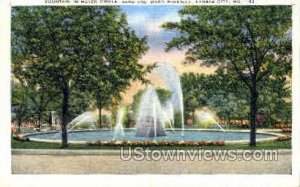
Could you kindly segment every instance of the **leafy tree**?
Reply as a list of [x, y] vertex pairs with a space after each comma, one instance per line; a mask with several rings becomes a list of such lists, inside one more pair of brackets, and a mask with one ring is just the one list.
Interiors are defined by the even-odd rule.
[[231, 125], [231, 119], [248, 119], [249, 110], [247, 98], [250, 96], [247, 93], [247, 91], [241, 82], [236, 81], [231, 74], [224, 72], [224, 69], [220, 68], [214, 74], [209, 76], [210, 82], [209, 81], [210, 86], [207, 91], [209, 96], [207, 101], [208, 107], [213, 108], [217, 113], [219, 117], [225, 121], [229, 125]]
[[[42, 121], [49, 121], [50, 110], [54, 110], [53, 106], [57, 105], [57, 99], [60, 94], [56, 87], [54, 87], [50, 84], [46, 84], [41, 81], [41, 77], [39, 69], [30, 68], [30, 72], [28, 69], [31, 65], [31, 62], [22, 59], [22, 52], [19, 50], [22, 46], [16, 46], [17, 40], [14, 34], [13, 41], [13, 49], [12, 78], [12, 83], [13, 87], [12, 92], [12, 99], [18, 98], [22, 93], [18, 92], [14, 87], [18, 88], [22, 87], [23, 90], [27, 90], [23, 93], [26, 93], [24, 96], [27, 102], [27, 108], [31, 111], [27, 119], [27, 120], [36, 121], [37, 129], [40, 130], [41, 128]], [[57, 108], [55, 106], [55, 111]]]
[[140, 80], [145, 81], [142, 76], [150, 71], [150, 67], [145, 67], [137, 63], [139, 56], [147, 50], [146, 42], [146, 38], [139, 39], [135, 34], [128, 26], [125, 15], [121, 13], [120, 8], [111, 6], [107, 7], [102, 7], [17, 7], [13, 9], [12, 26], [12, 33], [13, 63], [15, 71], [24, 70], [32, 75], [38, 85], [50, 85], [57, 88], [61, 94], [62, 138], [62, 147], [68, 147], [67, 130], [67, 125], [70, 120], [70, 97], [73, 89], [78, 89], [86, 93], [92, 93], [95, 95], [100, 113], [100, 125], [101, 123], [101, 108], [114, 100], [120, 98], [120, 92], [127, 88], [130, 84], [130, 80]]
[[184, 103], [185, 113], [192, 113], [192, 118], [194, 122], [195, 120], [195, 113], [196, 109], [205, 106], [207, 101], [207, 93], [210, 88], [208, 87], [210, 86], [208, 81], [210, 81], [209, 76], [203, 74], [185, 73], [181, 76], [182, 91], [184, 96]]
[[145, 53], [148, 49], [146, 42], [146, 37], [141, 38], [137, 37], [135, 33], [128, 25], [127, 19], [125, 14], [121, 13], [120, 9], [115, 7], [107, 7], [106, 9], [98, 8], [90, 10], [89, 13], [93, 17], [98, 17], [98, 19], [93, 20], [89, 20], [89, 24], [98, 29], [97, 32], [92, 32], [86, 33], [83, 37], [86, 44], [94, 47], [91, 48], [84, 48], [85, 53], [92, 54], [88, 59], [88, 63], [85, 64], [86, 70], [90, 73], [81, 75], [81, 86], [85, 89], [89, 90], [94, 96], [96, 100], [96, 104], [99, 112], [99, 127], [101, 127], [101, 112], [104, 107], [108, 107], [114, 101], [122, 99], [120, 93], [128, 88], [133, 80], [138, 80], [144, 83], [148, 81], [144, 79], [144, 75], [149, 72], [154, 66], [144, 66], [137, 63], [141, 55]]
[[248, 113], [246, 102], [246, 101], [240, 98], [236, 97], [234, 93], [230, 93], [214, 95], [209, 98], [208, 102], [207, 102], [209, 107], [214, 109], [220, 118], [225, 120], [225, 123], [229, 125], [230, 128], [231, 119], [245, 119], [245, 117]]
[[[19, 130], [22, 123], [28, 121], [36, 123], [38, 131], [41, 129], [41, 125], [43, 121], [49, 121], [49, 107], [51, 102], [54, 103], [58, 93], [52, 90], [47, 89], [44, 87], [38, 86], [31, 84], [31, 80], [26, 80], [24, 76], [23, 79], [17, 79], [12, 82], [12, 101], [13, 111], [16, 115], [15, 117], [18, 122]], [[17, 73], [17, 77], [21, 77]]]
[[18, 132], [22, 131], [21, 130], [21, 126], [22, 122], [23, 122], [29, 118], [30, 114], [30, 112], [28, 106], [28, 97], [27, 99], [28, 92], [26, 88], [23, 84], [12, 84], [12, 102], [11, 100], [12, 108], [12, 113], [16, 114], [15, 115], [13, 118], [17, 123], [18, 128], [17, 131]]
[[42, 87], [38, 87], [32, 88], [32, 86], [29, 90], [28, 96], [27, 96], [30, 101], [31, 105], [31, 109], [34, 115], [31, 117], [37, 121], [37, 127], [39, 131], [41, 130], [41, 126], [43, 121], [48, 121], [49, 116], [49, 112], [48, 107], [49, 106], [51, 102], [55, 102], [55, 100], [59, 94], [58, 92], [54, 92], [50, 90], [46, 89]]
[[[133, 117], [135, 118], [138, 116], [136, 116], [138, 113], [139, 107], [143, 93], [146, 91], [144, 90], [139, 90], [133, 97], [133, 101], [130, 108], [132, 109], [134, 114], [137, 114]], [[168, 90], [161, 88], [156, 88], [157, 95], [161, 104], [164, 105], [166, 104], [167, 100], [169, 100], [171, 97], [171, 92]]]
[[[12, 41], [15, 57], [13, 57], [13, 63], [15, 63], [15, 67], [19, 66], [20, 67], [25, 66], [27, 72], [30, 72], [40, 84], [50, 84], [57, 87], [61, 92], [63, 96], [62, 101], [62, 147], [67, 147], [67, 131], [69, 103], [69, 98], [71, 87], [76, 84], [76, 79], [80, 73], [83, 60], [79, 50], [73, 46], [81, 46], [78, 39], [82, 30], [80, 26], [80, 13], [74, 8], [69, 8], [63, 7], [59, 8], [49, 7], [17, 7], [13, 9], [12, 25], [13, 39]], [[72, 14], [77, 16], [72, 16]]]
[[88, 110], [94, 109], [93, 96], [88, 92], [83, 92], [78, 89], [72, 89], [71, 92], [70, 102], [70, 106], [69, 115], [71, 119], [72, 119], [76, 117], [84, 112]]
[[270, 128], [274, 123], [275, 122], [290, 122], [291, 120], [291, 99], [290, 97], [291, 93], [291, 89], [290, 84], [287, 84], [287, 78], [285, 77], [274, 77], [272, 78], [264, 81], [263, 87], [264, 87], [261, 92], [261, 96], [258, 101], [259, 111], [267, 116], [267, 124]]
[[291, 38], [290, 34], [291, 22], [291, 7], [286, 6], [236, 7], [208, 7], [186, 6], [179, 13], [181, 17], [180, 22], [169, 22], [162, 25], [166, 29], [173, 30], [179, 32], [180, 36], [173, 39], [167, 45], [167, 51], [173, 48], [183, 49], [187, 49], [187, 62], [197, 62], [197, 60], [204, 60], [206, 64], [211, 65], [211, 64], [225, 66], [228, 73], [233, 75], [233, 78], [242, 82], [250, 94], [250, 146], [256, 146], [256, 125], [257, 103], [259, 96], [258, 88], [263, 79], [268, 79], [271, 75], [278, 74], [282, 76], [287, 75], [287, 71], [291, 70]]
[[165, 105], [167, 101], [171, 98], [172, 92], [168, 90], [161, 88], [156, 88], [156, 91], [161, 104], [164, 105]]

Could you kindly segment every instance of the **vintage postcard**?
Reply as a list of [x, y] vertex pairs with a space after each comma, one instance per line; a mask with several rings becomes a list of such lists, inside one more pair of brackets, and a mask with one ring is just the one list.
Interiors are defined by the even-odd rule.
[[3, 76], [9, 102], [3, 101], [7, 109], [3, 123], [7, 143], [3, 146], [9, 159], [5, 161], [4, 175], [8, 177], [4, 182], [8, 186], [51, 186], [70, 182], [76, 186], [89, 185], [154, 186], [158, 185], [181, 186], [233, 186], [299, 186], [299, 103], [300, 99], [299, 48], [300, 21], [299, 2], [291, 0], [284, 1], [242, 0], [140, 0], [135, 1], [117, 0], [66, 0], [24, 1], [14, 0], [10, 2], [3, 2], [6, 21], [3, 25], [10, 28], [3, 32], [3, 43], [7, 50]]

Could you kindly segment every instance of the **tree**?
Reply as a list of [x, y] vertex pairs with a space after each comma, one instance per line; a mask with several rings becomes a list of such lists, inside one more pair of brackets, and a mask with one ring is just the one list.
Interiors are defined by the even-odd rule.
[[13, 9], [12, 25], [13, 47], [14, 52], [13, 63], [20, 67], [25, 66], [25, 71], [29, 72], [33, 72], [32, 74], [38, 83], [43, 84], [49, 84], [58, 88], [63, 95], [62, 102], [62, 147], [68, 147], [67, 136], [68, 113], [69, 105], [69, 98], [71, 87], [76, 84], [76, 80], [81, 70], [80, 68], [83, 62], [80, 52], [73, 46], [81, 47], [79, 38], [80, 34], [83, 30], [80, 26], [81, 21], [80, 19], [82, 15], [74, 7], [70, 8], [62, 7], [58, 8], [50, 7], [17, 7]]
[[[85, 89], [89, 90], [94, 96], [96, 100], [96, 104], [99, 112], [99, 126], [101, 129], [101, 112], [104, 107], [108, 107], [112, 102], [121, 99], [121, 93], [129, 87], [132, 81], [137, 80], [142, 81], [143, 83], [147, 82], [143, 76], [150, 71], [154, 66], [144, 66], [138, 63], [139, 58], [148, 50], [146, 43], [146, 37], [141, 38], [137, 37], [135, 33], [128, 25], [126, 15], [122, 13], [119, 8], [114, 7], [111, 7], [104, 9], [108, 12], [91, 23], [95, 28], [99, 28], [97, 32], [92, 32], [88, 33], [84, 36], [84, 40], [87, 45], [93, 46], [93, 48], [84, 48], [85, 53], [92, 54], [85, 66], [89, 74], [82, 74], [81, 79], [81, 86]], [[94, 11], [90, 11], [91, 16], [94, 17], [99, 16], [99, 7]]]
[[247, 119], [248, 121], [249, 107], [249, 103], [247, 99], [249, 95], [247, 91], [241, 82], [235, 80], [233, 75], [229, 73], [223, 70], [225, 69], [219, 68], [214, 75], [209, 75], [209, 83], [210, 87], [208, 87], [207, 91], [208, 99], [207, 103], [208, 107], [214, 109], [219, 117], [224, 120], [225, 124], [232, 125], [231, 119], [238, 119], [242, 120]]
[[196, 109], [202, 107], [206, 105], [207, 97], [207, 93], [208, 89], [210, 86], [208, 82], [209, 80], [210, 82], [210, 78], [208, 75], [200, 74], [188, 73], [184, 73], [181, 77], [182, 89], [184, 97], [184, 105], [185, 111], [189, 113], [191, 112], [193, 121], [195, 121], [195, 113]]
[[62, 96], [61, 109], [62, 122], [61, 126], [62, 132], [62, 147], [68, 147], [67, 126], [70, 119], [70, 97], [73, 89], [75, 88], [87, 93], [88, 92], [95, 93], [101, 113], [102, 106], [111, 99], [120, 97], [120, 92], [130, 85], [130, 80], [141, 80], [141, 76], [150, 70], [137, 63], [138, 58], [147, 48], [145, 45], [145, 38], [139, 39], [129, 27], [126, 21], [126, 17], [121, 13], [118, 7], [111, 6], [105, 7], [17, 7], [13, 9], [12, 26], [12, 35], [13, 63], [16, 70], [23, 70], [32, 74], [37, 84], [41, 85], [46, 84], [57, 88], [60, 92]]
[[[130, 108], [132, 109], [134, 114], [135, 114], [134, 118], [138, 118], [137, 117], [136, 115], [138, 114], [139, 107], [141, 100], [143, 93], [144, 95], [145, 89], [142, 90], [139, 90], [133, 97], [133, 101]], [[162, 105], [165, 105], [167, 101], [171, 98], [171, 91], [161, 88], [156, 88], [156, 92], [159, 100]]]
[[286, 75], [291, 66], [291, 36], [290, 32], [291, 24], [291, 7], [286, 6], [250, 7], [204, 7], [188, 6], [179, 11], [181, 18], [180, 22], [168, 22], [163, 25], [164, 29], [174, 30], [180, 33], [180, 36], [173, 39], [167, 44], [167, 51], [173, 48], [183, 49], [187, 49], [186, 58], [187, 62], [195, 63], [198, 60], [204, 60], [207, 65], [213, 64], [225, 67], [227, 72], [232, 74], [235, 79], [242, 82], [247, 88], [250, 95], [250, 146], [256, 146], [256, 125], [257, 103], [259, 95], [258, 88], [263, 79], [268, 79], [272, 74], [283, 73], [280, 75]]
[[94, 109], [94, 105], [93, 100], [94, 98], [91, 93], [87, 92], [83, 92], [77, 88], [71, 90], [70, 104], [68, 105], [70, 106], [69, 113], [70, 118], [73, 119], [84, 112], [88, 110], [90, 110]]
[[27, 99], [28, 92], [26, 88], [23, 84], [12, 84], [12, 103], [11, 101], [12, 107], [12, 113], [14, 113], [13, 121], [14, 120], [16, 120], [17, 124], [18, 127], [17, 132], [21, 133], [21, 128], [22, 122], [23, 122], [28, 119], [30, 115], [30, 111], [28, 105], [28, 97]]
[[48, 121], [49, 113], [48, 106], [49, 106], [51, 102], [55, 102], [55, 100], [58, 96], [60, 93], [56, 91], [51, 90], [44, 87], [32, 87], [28, 86], [29, 91], [28, 96], [27, 96], [31, 104], [31, 109], [33, 114], [32, 118], [36, 120], [37, 124], [37, 128], [40, 132], [42, 124], [43, 121]]
[[291, 120], [291, 100], [290, 96], [291, 94], [291, 90], [290, 83], [286, 85], [287, 79], [286, 81], [287, 77], [274, 77], [263, 82], [265, 83], [261, 85], [264, 87], [261, 92], [261, 96], [258, 101], [259, 111], [267, 116], [267, 125], [270, 127], [274, 125], [274, 122], [290, 122]]

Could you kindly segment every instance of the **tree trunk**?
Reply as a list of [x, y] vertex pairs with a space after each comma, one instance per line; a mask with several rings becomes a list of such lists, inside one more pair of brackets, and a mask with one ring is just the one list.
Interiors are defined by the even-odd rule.
[[40, 133], [41, 129], [41, 112], [39, 112], [38, 115], [38, 130]]
[[271, 107], [269, 107], [269, 111], [267, 112], [269, 112], [268, 117], [268, 124], [269, 122], [268, 126], [272, 128], [273, 127], [272, 122], [272, 115], [271, 117], [272, 112]]
[[102, 129], [102, 105], [100, 104], [98, 104], [98, 112], [99, 118], [98, 123], [100, 124], [98, 124], [100, 129], [101, 127]]
[[256, 88], [256, 84], [254, 84], [252, 85], [251, 94], [251, 100], [250, 104], [251, 109], [250, 114], [250, 146], [256, 146], [256, 123], [257, 105], [258, 93]]
[[40, 132], [41, 130], [41, 126], [42, 122], [41, 121], [43, 108], [42, 104], [44, 100], [44, 98], [43, 93], [40, 97], [40, 100], [38, 112], [38, 128]]
[[98, 124], [99, 128], [102, 128], [102, 108], [103, 108], [100, 95], [98, 92], [96, 96], [97, 104], [98, 112], [98, 116], [99, 120], [98, 118]]
[[52, 122], [53, 124], [52, 119], [52, 114], [50, 110], [48, 121], [50, 128], [51, 130], [52, 128]]
[[17, 133], [21, 133], [21, 127], [22, 121], [20, 120], [18, 120], [18, 126]]
[[69, 89], [68, 87], [63, 90], [63, 98], [62, 115], [62, 122], [61, 126], [62, 134], [62, 142], [61, 147], [64, 148], [68, 147], [68, 135], [67, 131], [68, 117], [69, 98]]
[[193, 124], [195, 124], [195, 108], [192, 112], [192, 116]]

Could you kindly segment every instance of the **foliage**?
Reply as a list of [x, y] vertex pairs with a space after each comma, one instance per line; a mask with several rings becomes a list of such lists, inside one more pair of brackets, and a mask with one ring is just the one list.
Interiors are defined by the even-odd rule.
[[185, 112], [185, 116], [188, 116], [191, 112], [193, 121], [195, 121], [195, 110], [202, 107], [206, 105], [207, 99], [208, 90], [212, 89], [208, 87], [210, 86], [208, 82], [209, 80], [210, 82], [209, 76], [203, 75], [205, 74], [184, 73], [180, 78], [181, 78], [181, 82], [183, 95], [183, 99]]
[[179, 11], [181, 18], [180, 22], [168, 22], [163, 25], [164, 29], [175, 30], [181, 34], [177, 37], [172, 39], [167, 45], [167, 52], [173, 48], [182, 49], [187, 49], [186, 58], [186, 62], [194, 63], [203, 60], [205, 65], [217, 65], [224, 70], [233, 80], [240, 81], [248, 90], [250, 97], [250, 115], [251, 129], [250, 144], [255, 146], [256, 142], [256, 124], [257, 104], [259, 96], [259, 92], [258, 88], [262, 86], [263, 80], [267, 80], [273, 76], [280, 77], [284, 77], [290, 75], [291, 65], [291, 35], [290, 31], [291, 27], [291, 7], [283, 6], [239, 7], [240, 6], [230, 7], [209, 7], [187, 6]]
[[148, 48], [146, 42], [146, 37], [139, 38], [129, 26], [127, 20], [126, 15], [122, 13], [118, 7], [99, 7], [97, 8], [90, 8], [85, 11], [92, 17], [98, 17], [95, 19], [87, 20], [86, 27], [92, 27], [96, 30], [93, 32], [86, 32], [81, 37], [81, 39], [86, 45], [93, 46], [89, 48], [85, 47], [80, 50], [87, 54], [92, 54], [88, 56], [84, 65], [85, 71], [90, 72], [86, 74], [80, 74], [80, 85], [81, 89], [88, 90], [94, 96], [99, 113], [99, 125], [101, 128], [101, 110], [105, 107], [109, 107], [109, 105], [121, 99], [121, 93], [130, 86], [131, 81], [138, 80], [146, 84], [147, 80], [143, 76], [150, 71], [154, 66], [144, 66], [137, 63], [142, 54], [146, 52]]
[[265, 121], [265, 126], [269, 127], [273, 127], [273, 124], [277, 122], [291, 123], [292, 115], [291, 93], [291, 89], [290, 85], [291, 85], [286, 79], [286, 77], [277, 77], [276, 79], [274, 78], [267, 80], [264, 81], [264, 85], [260, 92], [261, 96], [258, 101], [258, 104], [259, 112], [267, 116], [266, 123]]
[[[14, 7], [12, 11], [12, 59], [14, 76], [26, 74], [34, 79], [34, 84], [39, 86], [44, 85], [57, 89], [61, 97], [62, 135], [62, 147], [67, 147], [67, 125], [71, 118], [70, 113], [77, 113], [81, 108], [70, 111], [70, 105], [73, 101], [78, 104], [76, 98], [72, 98], [73, 90], [74, 89], [96, 96], [97, 104], [106, 105], [106, 102], [113, 103], [120, 98], [120, 93], [129, 86], [131, 80], [141, 80], [146, 83], [142, 76], [153, 68], [149, 66], [145, 67], [137, 63], [139, 58], [147, 49], [146, 42], [146, 38], [138, 38], [135, 34], [129, 27], [125, 16], [118, 7], [112, 6], [102, 7]], [[86, 103], [84, 109], [91, 103]]]
[[[232, 121], [248, 120], [250, 111], [247, 91], [243, 85], [237, 81], [231, 80], [233, 78], [221, 71], [217, 71], [217, 73], [212, 75], [197, 74], [193, 73], [183, 74], [181, 77], [184, 100], [184, 105], [186, 118], [188, 118], [193, 109], [195, 110], [207, 107], [215, 112], [218, 117], [228, 125], [228, 127], [241, 126], [241, 124], [233, 124]], [[291, 118], [291, 108], [290, 95], [291, 89], [285, 79], [276, 79], [264, 80], [264, 86], [260, 88], [260, 96], [258, 102], [258, 115], [256, 116], [262, 115], [266, 116], [267, 120], [263, 123], [259, 123], [259, 127], [273, 127], [275, 122], [290, 122]], [[201, 97], [201, 101], [197, 101], [193, 104], [190, 100], [190, 95], [194, 95], [194, 98]], [[204, 102], [201, 102], [202, 99]]]
[[[133, 97], [133, 101], [129, 109], [133, 111], [133, 114], [131, 115], [132, 119], [131, 117], [132, 120], [136, 120], [139, 109], [139, 107], [143, 93], [146, 91], [144, 90], [139, 90]], [[156, 92], [159, 100], [162, 105], [165, 105], [167, 100], [170, 99], [172, 93], [168, 90], [161, 88], [156, 88]]]
[[182, 115], [180, 111], [174, 111], [174, 127], [177, 128], [182, 128]]
[[12, 113], [14, 113], [16, 115], [12, 117], [12, 120], [17, 122], [18, 126], [18, 132], [20, 132], [20, 130], [22, 122], [30, 118], [32, 112], [31, 111], [29, 106], [29, 102], [27, 97], [28, 93], [27, 89], [26, 88], [23, 84], [17, 84], [19, 85], [12, 84], [12, 99], [11, 103], [12, 107]]
[[70, 118], [73, 119], [79, 115], [85, 112], [85, 111], [93, 109], [93, 98], [91, 94], [84, 92], [82, 92], [78, 89], [72, 89], [71, 92], [70, 102], [69, 107], [70, 105], [69, 114]]

